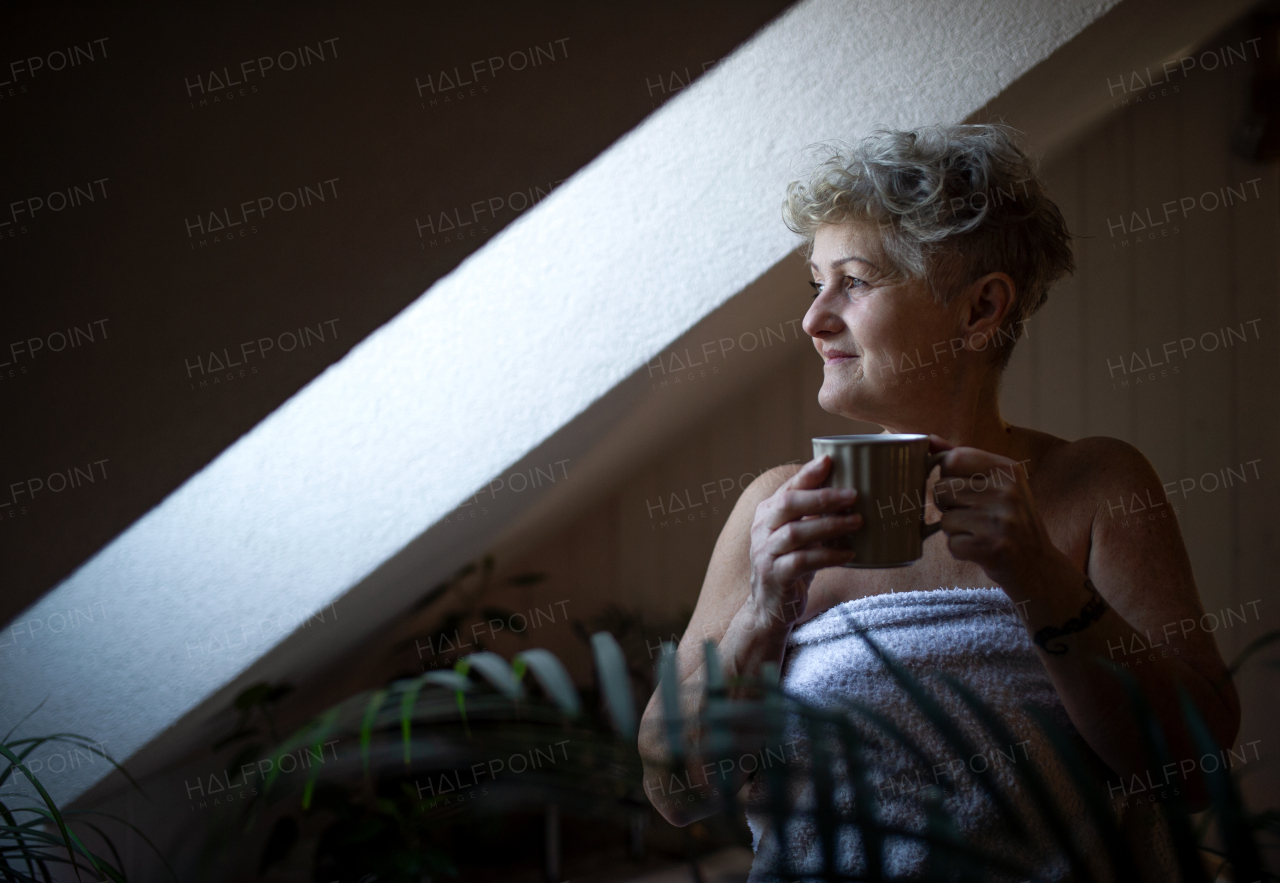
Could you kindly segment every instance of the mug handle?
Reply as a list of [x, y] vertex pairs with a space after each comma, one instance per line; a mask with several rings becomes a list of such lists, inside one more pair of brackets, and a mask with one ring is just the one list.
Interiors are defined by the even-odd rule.
[[[945, 451], [926, 455], [926, 479], [936, 466], [940, 464], [946, 452]], [[927, 523], [921, 521], [921, 542], [941, 530], [941, 522]]]

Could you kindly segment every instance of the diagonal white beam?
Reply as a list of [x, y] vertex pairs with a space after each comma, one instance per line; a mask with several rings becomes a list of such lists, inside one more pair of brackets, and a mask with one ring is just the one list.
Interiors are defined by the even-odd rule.
[[[45, 634], [5, 660], [0, 717], [6, 728], [48, 695], [27, 731], [78, 731], [104, 743], [118, 759], [130, 756], [231, 681], [271, 647], [260, 643], [237, 652], [191, 654], [190, 637], [213, 623], [297, 620], [340, 599], [478, 488], [554, 434], [704, 316], [781, 259], [795, 244], [778, 217], [781, 194], [806, 143], [859, 136], [878, 123], [898, 127], [962, 120], [1113, 5], [1115, 0], [856, 0], [807, 0], [792, 9], [621, 140], [316, 379], [18, 618], [25, 622], [101, 603], [110, 626]], [[92, 785], [104, 768], [99, 764], [67, 772], [52, 782], [56, 798], [67, 800]]]

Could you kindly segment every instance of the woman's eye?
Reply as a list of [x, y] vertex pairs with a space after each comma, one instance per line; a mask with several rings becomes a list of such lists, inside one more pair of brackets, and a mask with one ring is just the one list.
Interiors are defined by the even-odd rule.
[[[846, 276], [842, 279], [844, 289], [865, 287], [867, 283], [859, 278]], [[814, 298], [820, 295], [823, 288], [822, 284], [811, 280], [809, 284], [814, 290]]]

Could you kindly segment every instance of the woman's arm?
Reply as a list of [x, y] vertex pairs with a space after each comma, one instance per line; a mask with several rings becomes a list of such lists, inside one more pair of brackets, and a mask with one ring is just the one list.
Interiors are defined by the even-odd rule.
[[[1182, 719], [1176, 688], [1185, 689], [1223, 748], [1232, 746], [1240, 724], [1239, 700], [1211, 633], [1199, 627], [1203, 611], [1182, 537], [1157, 474], [1140, 452], [1122, 441], [1098, 438], [1072, 443], [1066, 469], [1092, 509], [1086, 572], [1051, 543], [1023, 477], [997, 488], [983, 481], [983, 492], [970, 485], [942, 495], [943, 525], [954, 557], [979, 563], [1019, 607], [1042, 660], [1076, 728], [1119, 778], [1110, 783], [1116, 799], [1140, 788], [1181, 796], [1194, 807], [1204, 807], [1207, 798], [1197, 752]], [[1166, 735], [1172, 764], [1161, 769], [1148, 755], [1129, 699], [1116, 675], [1095, 659], [1101, 657], [1128, 671], [1137, 682]], [[966, 478], [1012, 462], [974, 448], [955, 448], [943, 462], [942, 476]], [[1113, 516], [1118, 499], [1128, 509], [1135, 495], [1152, 512], [1170, 512], [1167, 517], [1124, 523]]]
[[[703, 712], [706, 677], [703, 643], [709, 639], [716, 644], [726, 679], [757, 675], [765, 662], [781, 663], [790, 629], [804, 612], [813, 571], [849, 561], [851, 552], [822, 548], [819, 540], [855, 530], [861, 518], [831, 514], [851, 507], [856, 499], [854, 492], [819, 488], [830, 467], [830, 459], [823, 456], [800, 468], [778, 467], [759, 476], [741, 495], [718, 539], [693, 616], [679, 644], [676, 657], [681, 715], [686, 720], [698, 720]], [[680, 827], [716, 812], [723, 794], [741, 789], [747, 775], [738, 768], [723, 772], [713, 764], [703, 764], [697, 749], [702, 733], [692, 728], [687, 732], [685, 761], [679, 769], [670, 769], [660, 689], [650, 699], [639, 728], [639, 746], [644, 766], [645, 788], [651, 802], [668, 821]], [[737, 750], [757, 750], [764, 739], [756, 733], [755, 743]], [[749, 741], [754, 736], [737, 733]], [[731, 688], [730, 695], [743, 695]]]

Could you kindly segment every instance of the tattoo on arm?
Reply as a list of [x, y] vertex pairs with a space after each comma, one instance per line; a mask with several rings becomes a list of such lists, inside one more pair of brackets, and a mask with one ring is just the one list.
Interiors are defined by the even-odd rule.
[[1066, 643], [1059, 641], [1051, 647], [1049, 641], [1082, 631], [1102, 616], [1108, 608], [1108, 604], [1087, 576], [1083, 587], [1092, 595], [1082, 608], [1079, 614], [1059, 627], [1047, 626], [1038, 630], [1033, 637], [1033, 641], [1047, 652], [1056, 655], [1064, 655], [1067, 651]]

